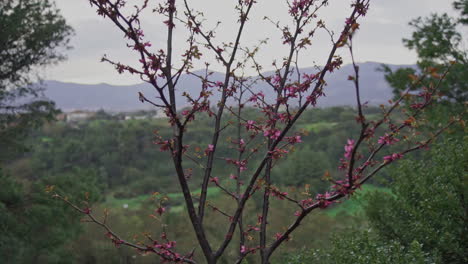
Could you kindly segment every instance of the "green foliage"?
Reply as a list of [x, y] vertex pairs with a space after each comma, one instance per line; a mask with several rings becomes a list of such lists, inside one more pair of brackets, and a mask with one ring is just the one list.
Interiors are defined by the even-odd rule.
[[456, 10], [460, 10], [461, 16], [459, 20], [462, 24], [468, 24], [468, 1], [466, 0], [458, 0], [453, 3], [454, 7]]
[[[51, 1], [47, 0], [12, 0], [0, 2], [0, 23], [2, 26], [0, 29], [0, 61], [2, 62], [0, 66], [0, 86], [2, 90], [11, 86], [17, 86], [29, 83], [30, 72], [34, 66], [42, 66], [51, 64], [61, 60], [65, 57], [59, 53], [58, 49], [66, 46], [72, 31]], [[22, 94], [30, 92], [25, 87], [17, 91]]]
[[451, 60], [457, 63], [449, 67], [450, 71], [444, 81], [441, 85], [440, 90], [443, 94], [442, 98], [451, 102], [464, 103], [468, 98], [468, 75], [466, 71], [468, 63], [467, 51], [463, 44], [462, 34], [458, 28], [466, 25], [466, 12], [468, 4], [466, 0], [454, 2], [454, 7], [461, 11], [461, 18], [457, 19], [450, 17], [446, 14], [440, 15], [436, 14], [423, 18], [419, 17], [411, 21], [409, 24], [414, 30], [411, 38], [402, 40], [406, 47], [417, 52], [418, 55], [417, 70], [410, 68], [403, 68], [399, 69], [394, 72], [389, 68], [384, 66], [383, 69], [386, 74], [386, 79], [394, 89], [395, 97], [399, 97], [400, 93], [411, 86], [412, 80], [407, 76], [417, 72], [426, 74], [426, 78], [422, 84], [428, 86], [430, 82], [437, 83], [438, 77], [431, 72], [427, 73], [424, 69], [437, 68], [440, 74], [448, 67], [447, 65]]
[[368, 231], [351, 231], [343, 235], [335, 236], [332, 241], [330, 249], [318, 250], [308, 252], [304, 251], [296, 255], [289, 258], [287, 264], [307, 264], [311, 263], [332, 264], [347, 264], [351, 263], [380, 264], [426, 264], [433, 263], [433, 259], [428, 256], [422, 249], [422, 245], [415, 241], [407, 247], [403, 246], [397, 241], [388, 241], [382, 242], [372, 237], [372, 233]]
[[273, 178], [275, 182], [281, 185], [289, 185], [293, 183], [297, 186], [302, 186], [305, 184], [310, 184], [312, 192], [314, 193], [322, 191], [328, 187], [329, 183], [322, 180], [322, 178], [326, 171], [332, 167], [326, 153], [322, 151], [313, 151], [311, 147], [307, 146], [299, 149], [293, 153], [273, 171]]
[[60, 49], [66, 48], [72, 31], [50, 0], [13, 0], [0, 2], [0, 150], [0, 185], [2, 189], [0, 193], [0, 258], [3, 263], [71, 263], [67, 243], [77, 235], [80, 229], [76, 213], [62, 203], [53, 200], [43, 191], [47, 183], [52, 181], [72, 199], [78, 197], [82, 200], [85, 189], [90, 192], [90, 202], [97, 200], [99, 187], [95, 180], [95, 173], [90, 170], [72, 170], [63, 174], [37, 174], [30, 170], [30, 160], [22, 158], [17, 167], [20, 174], [14, 174], [2, 169], [9, 162], [21, 156], [27, 149], [25, 142], [29, 133], [47, 121], [53, 120], [58, 111], [53, 102], [41, 98], [40, 86], [31, 84], [39, 80], [35, 74], [35, 69], [55, 63], [64, 59]]
[[0, 161], [10, 159], [25, 150], [23, 143], [26, 134], [34, 127], [38, 127], [46, 120], [52, 120], [57, 111], [53, 102], [38, 98], [41, 91], [38, 85], [30, 84], [37, 80], [34, 76], [34, 68], [48, 65], [58, 62], [64, 58], [58, 50], [67, 46], [72, 30], [65, 22], [59, 12], [49, 0], [0, 1], [0, 129], [0, 145], [2, 149], [0, 153]]
[[466, 141], [445, 142], [444, 146], [439, 146], [430, 152], [431, 159], [427, 162], [405, 161], [393, 175], [395, 182], [390, 186], [395, 196], [378, 194], [374, 194], [369, 197], [369, 204], [366, 210], [371, 225], [383, 239], [397, 240], [404, 245], [408, 246], [414, 241], [421, 243], [424, 251], [439, 254], [442, 258], [442, 263], [467, 263], [468, 255], [466, 249], [468, 245], [466, 208], [468, 208], [467, 189], [468, 177], [467, 173], [468, 145]]
[[468, 257], [466, 249], [468, 245], [468, 233], [466, 209], [468, 205], [467, 171], [468, 145], [465, 137], [465, 141], [449, 140], [440, 144], [426, 154], [426, 160], [406, 160], [395, 170], [391, 173], [393, 181], [390, 186], [392, 194], [385, 192], [372, 192], [368, 194], [364, 204], [366, 217], [369, 223], [369, 230], [364, 230], [355, 228], [344, 232], [337, 232], [330, 247], [326, 249], [309, 251], [289, 258], [289, 263], [374, 263], [467, 263]]
[[0, 192], [0, 255], [3, 263], [72, 263], [71, 259], [66, 257], [70, 252], [67, 243], [78, 235], [81, 230], [79, 222], [79, 215], [71, 208], [60, 201], [53, 200], [49, 194], [45, 193], [45, 187], [48, 182], [54, 182], [57, 186], [57, 190], [67, 194], [70, 200], [78, 202], [85, 200], [85, 192], [89, 192], [89, 202], [97, 201], [100, 191], [100, 186], [96, 183], [92, 171], [77, 171], [71, 172], [66, 175], [57, 175], [48, 177], [27, 185], [19, 182], [10, 175], [0, 171], [0, 181], [2, 185], [2, 192]]

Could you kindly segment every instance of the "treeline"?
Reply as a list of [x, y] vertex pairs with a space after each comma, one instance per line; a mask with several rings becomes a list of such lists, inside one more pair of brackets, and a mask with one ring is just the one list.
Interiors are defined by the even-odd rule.
[[[159, 151], [159, 146], [154, 144], [155, 131], [164, 138], [170, 138], [171, 130], [166, 119], [136, 120], [114, 120], [109, 115], [99, 115], [107, 119], [96, 119], [71, 125], [63, 122], [50, 123], [27, 139], [33, 150], [10, 164], [9, 169], [19, 178], [38, 179], [47, 175], [58, 175], [80, 171], [94, 176], [101, 185], [103, 192], [114, 192], [118, 197], [123, 198], [156, 192], [172, 193], [179, 190], [169, 153]], [[273, 176], [276, 183], [282, 185], [293, 185], [309, 183], [316, 188], [323, 188], [324, 184], [320, 179], [326, 171], [337, 167], [338, 161], [343, 154], [343, 147], [347, 139], [356, 135], [358, 127], [354, 120], [355, 112], [352, 108], [337, 108], [317, 109], [306, 112], [303, 119], [298, 122], [295, 131], [303, 131], [308, 135], [302, 137], [303, 143], [285, 160], [278, 164]], [[201, 116], [188, 130], [186, 144], [194, 148], [205, 149], [209, 143], [205, 135], [212, 133], [211, 119]], [[221, 158], [233, 157], [234, 151], [227, 138], [221, 142], [218, 151]], [[232, 172], [228, 166], [218, 166], [213, 174], [225, 179]], [[236, 130], [235, 126], [227, 126], [227, 134], [235, 135]], [[368, 108], [371, 117], [381, 111], [377, 108]], [[248, 114], [254, 119], [260, 117], [251, 108]], [[187, 160], [187, 167], [197, 167]], [[256, 164], [255, 155], [250, 164]]]

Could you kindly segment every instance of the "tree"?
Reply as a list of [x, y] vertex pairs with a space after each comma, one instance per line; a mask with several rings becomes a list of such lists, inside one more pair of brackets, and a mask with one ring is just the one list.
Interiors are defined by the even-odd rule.
[[[277, 70], [267, 76], [262, 72], [263, 66], [256, 62], [260, 46], [246, 48], [241, 40], [256, 2], [252, 0], [238, 1], [235, 8], [238, 18], [238, 28], [232, 40], [218, 41], [215, 30], [206, 29], [202, 12], [191, 9], [189, 1], [166, 0], [152, 10], [163, 19], [166, 29], [166, 45], [154, 48], [145, 36], [140, 14], [154, 4], [147, 0], [131, 9], [124, 0], [90, 0], [98, 14], [113, 22], [124, 34], [128, 45], [135, 53], [137, 66], [124, 64], [106, 57], [102, 60], [113, 65], [118, 72], [136, 75], [154, 87], [156, 97], [138, 93], [140, 101], [154, 106], [164, 112], [173, 131], [172, 135], [161, 135], [155, 132], [155, 144], [172, 159], [177, 180], [184, 197], [185, 206], [202, 256], [194, 256], [194, 251], [184, 254], [177, 252], [176, 242], [163, 231], [158, 240], [154, 234], [146, 234], [147, 239], [135, 242], [125, 239], [114, 232], [105, 220], [98, 219], [89, 208], [82, 208], [63, 198], [62, 194], [54, 192], [54, 197], [61, 199], [105, 229], [110, 240], [117, 246], [124, 245], [132, 247], [144, 254], [152, 253], [158, 255], [163, 261], [193, 263], [198, 261], [211, 264], [221, 262], [228, 247], [234, 247], [237, 252], [234, 261], [230, 255], [229, 263], [239, 263], [259, 251], [261, 264], [268, 264], [272, 255], [280, 245], [291, 239], [291, 235], [311, 212], [329, 207], [337, 201], [350, 195], [381, 170], [411, 152], [426, 147], [456, 119], [432, 133], [416, 133], [423, 124], [424, 110], [432, 104], [447, 71], [441, 71], [436, 82], [422, 91], [419, 97], [410, 97], [408, 91], [388, 107], [383, 107], [383, 116], [377, 120], [367, 120], [359, 96], [359, 68], [354, 61], [352, 38], [359, 27], [358, 21], [365, 16], [369, 6], [369, 0], [358, 0], [353, 2], [339, 34], [335, 35], [317, 15], [328, 5], [328, 1], [304, 0], [287, 1], [290, 22], [273, 22], [283, 41], [285, 57], [281, 63], [273, 62]], [[304, 112], [322, 98], [326, 89], [326, 76], [340, 67], [343, 61], [338, 52], [348, 49], [353, 58], [354, 74], [348, 79], [355, 84], [357, 135], [343, 143], [345, 151], [336, 174], [324, 173], [324, 177], [333, 184], [325, 193], [288, 193], [275, 184], [272, 173], [280, 159], [285, 159], [290, 151], [299, 146], [305, 133], [294, 126]], [[311, 48], [316, 32], [328, 32], [332, 41], [326, 61], [312, 73], [300, 73], [301, 54]], [[192, 133], [191, 124], [203, 116], [211, 120], [208, 144], [188, 146], [185, 139]], [[277, 203], [291, 203], [291, 225], [280, 230], [272, 230], [270, 204]], [[210, 53], [224, 70], [223, 81], [216, 81], [211, 77], [210, 62], [206, 61], [206, 72], [192, 71], [194, 61], [203, 59], [205, 53]], [[218, 188], [234, 201], [235, 209], [230, 211], [217, 207], [215, 201], [207, 201], [208, 186]], [[204, 227], [213, 212], [225, 218], [227, 226], [223, 236], [217, 236]], [[201, 90], [181, 90], [177, 83], [184, 72], [200, 78]], [[174, 34], [176, 28], [187, 29], [186, 50], [178, 54], [173, 45], [176, 40]], [[247, 202], [260, 201], [257, 222], [244, 222]], [[157, 195], [155, 218], [165, 213], [167, 197]], [[263, 116], [252, 120], [243, 112], [247, 106], [255, 108]], [[185, 97], [189, 106], [180, 111], [176, 98], [177, 92]], [[398, 116], [394, 115], [405, 100], [414, 107]], [[231, 167], [230, 175], [215, 175], [217, 167]], [[259, 78], [248, 77], [244, 70], [248, 67], [256, 68]], [[416, 76], [412, 85], [421, 89], [421, 79]], [[259, 82], [265, 83], [269, 89], [261, 90], [255, 85]], [[389, 145], [400, 145], [401, 150], [395, 152]], [[224, 145], [230, 151], [220, 154], [219, 149]], [[230, 128], [234, 133], [226, 135]], [[196, 188], [201, 192], [193, 193]]]
[[0, 2], [0, 145], [2, 149], [0, 160], [13, 156], [15, 152], [21, 153], [24, 149], [22, 142], [26, 133], [33, 127], [37, 127], [45, 120], [52, 120], [57, 111], [53, 102], [40, 98], [41, 90], [37, 84], [32, 83], [39, 80], [35, 75], [35, 69], [58, 62], [64, 59], [61, 50], [67, 47], [69, 39], [73, 31], [50, 0], [8, 0]]
[[[414, 29], [411, 38], [403, 40], [405, 46], [411, 50], [415, 50], [418, 56], [417, 69], [411, 68], [400, 68], [393, 73], [389, 67], [384, 66], [387, 80], [394, 89], [394, 94], [397, 97], [411, 85], [411, 79], [407, 76], [420, 72], [424, 72], [424, 69], [433, 69], [440, 68], [445, 63], [452, 61], [457, 62], [452, 67], [444, 83], [441, 87], [442, 99], [460, 104], [466, 103], [468, 96], [468, 76], [467, 72], [468, 62], [468, 52], [463, 44], [463, 34], [458, 30], [468, 25], [467, 15], [468, 3], [466, 0], [463, 0], [454, 2], [454, 8], [460, 11], [461, 15], [459, 19], [453, 18], [445, 14], [433, 14], [425, 18], [420, 17], [413, 20], [408, 24]], [[433, 72], [429, 71], [426, 77], [427, 83], [432, 82], [437, 75]]]
[[[11, 174], [3, 168], [6, 162], [23, 153], [26, 148], [25, 137], [32, 129], [38, 127], [48, 120], [52, 120], [57, 111], [53, 102], [41, 98], [41, 90], [36, 82], [39, 78], [36, 73], [37, 68], [53, 64], [64, 59], [61, 50], [67, 47], [72, 30], [50, 0], [7, 0], [0, 2], [0, 167], [0, 184], [2, 188], [0, 195], [0, 258], [6, 263], [63, 263], [64, 256], [68, 255], [65, 243], [79, 232], [80, 228], [69, 221], [76, 218], [76, 212], [49, 199], [44, 192], [48, 179], [62, 185], [72, 200], [84, 192], [83, 185], [95, 186], [93, 171], [73, 171], [58, 177], [54, 175], [43, 176], [35, 183]], [[96, 201], [96, 188], [85, 186], [90, 193], [89, 201]], [[76, 184], [76, 177], [80, 177], [81, 181]], [[54, 223], [45, 227], [44, 222]]]

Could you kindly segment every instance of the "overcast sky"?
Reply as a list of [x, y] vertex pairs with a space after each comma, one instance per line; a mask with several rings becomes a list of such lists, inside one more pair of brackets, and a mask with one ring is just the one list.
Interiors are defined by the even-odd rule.
[[[56, 0], [57, 7], [61, 10], [63, 15], [75, 30], [75, 34], [71, 42], [73, 49], [66, 52], [69, 60], [43, 70], [46, 79], [83, 83], [133, 84], [140, 81], [133, 77], [117, 74], [112, 66], [100, 62], [101, 57], [105, 54], [112, 59], [130, 63], [135, 61], [134, 56], [126, 47], [121, 33], [108, 21], [97, 16], [94, 8], [92, 8], [87, 0]], [[449, 0], [371, 0], [371, 6], [368, 15], [360, 21], [361, 29], [355, 39], [355, 57], [359, 62], [372, 61], [394, 64], [413, 64], [416, 60], [415, 54], [403, 47], [401, 39], [411, 35], [411, 28], [407, 25], [410, 20], [419, 16], [426, 16], [434, 12], [454, 14]], [[247, 29], [243, 38], [242, 46], [253, 47], [259, 40], [270, 38], [269, 43], [262, 50], [258, 59], [267, 66], [275, 59], [280, 59], [286, 54], [286, 50], [279, 40], [281, 34], [269, 23], [263, 20], [263, 16], [268, 16], [274, 20], [288, 23], [288, 15], [285, 6], [285, 0], [257, 0], [258, 4], [254, 8], [252, 12], [252, 18], [247, 24]], [[233, 33], [236, 29], [236, 14], [232, 7], [237, 0], [190, 0], [192, 7], [204, 12], [208, 26], [213, 25], [218, 21], [222, 21], [217, 34], [218, 43], [233, 40]], [[331, 4], [319, 14], [330, 28], [338, 32], [350, 10], [350, 0], [330, 0]], [[312, 47], [301, 56], [300, 67], [314, 66], [314, 64], [323, 65], [324, 58], [330, 45], [330, 38], [324, 34], [317, 34]], [[166, 28], [160, 23], [161, 19], [151, 14], [146, 14], [143, 18], [144, 31], [146, 35], [156, 49], [163, 43]], [[175, 49], [181, 52], [186, 46], [185, 37], [183, 33], [184, 27], [179, 25], [175, 38]], [[212, 60], [213, 70], [221, 69]], [[136, 2], [140, 4], [141, 0], [128, 0], [129, 3]], [[272, 67], [265, 66], [266, 70]]]

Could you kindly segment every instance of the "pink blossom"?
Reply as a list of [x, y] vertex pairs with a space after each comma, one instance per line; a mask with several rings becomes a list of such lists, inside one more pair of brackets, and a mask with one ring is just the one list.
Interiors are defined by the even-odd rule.
[[162, 207], [157, 207], [159, 208], [155, 210], [156, 213], [160, 215], [162, 215], [166, 210], [166, 208]]
[[331, 196], [332, 195], [328, 192], [324, 193], [326, 194], [317, 194], [316, 199], [319, 203], [319, 207], [323, 209], [327, 208], [327, 207], [333, 203], [333, 202], [328, 200]]
[[259, 92], [259, 93], [252, 95], [249, 100], [251, 102], [257, 102], [257, 101], [261, 96], [262, 100], [265, 96], [263, 92]]
[[260, 229], [260, 228], [255, 226], [249, 225], [248, 224], [248, 228], [247, 232], [254, 231], [259, 231]]
[[167, 243], [166, 242], [165, 247], [168, 249], [172, 248], [176, 246], [176, 241], [171, 241]]
[[345, 150], [345, 155], [344, 153], [345, 158], [349, 159], [351, 158], [351, 154], [353, 150], [355, 141], [352, 139], [348, 139], [347, 142], [347, 146], [346, 144], [344, 148]]
[[273, 85], [274, 84], [279, 84], [281, 82], [281, 78], [278, 74], [274, 76], [272, 80]]
[[171, 144], [169, 140], [166, 140], [162, 141], [156, 141], [155, 143], [158, 145], [160, 145], [160, 151], [166, 151], [170, 149]]
[[287, 138], [289, 143], [292, 144], [298, 143], [302, 143], [301, 136], [299, 135], [297, 135], [293, 137], [289, 137]]
[[246, 124], [245, 125], [247, 130], [253, 130], [255, 127], [255, 121], [251, 120], [248, 120]]
[[399, 139], [393, 137], [393, 135], [388, 135], [386, 132], [385, 135], [380, 137], [378, 141], [379, 144], [382, 144], [391, 145], [397, 142], [399, 142]]
[[278, 139], [281, 134], [281, 131], [277, 129], [269, 129], [264, 131], [264, 135], [265, 137], [269, 137], [271, 139]]
[[281, 158], [286, 154], [288, 153], [288, 150], [283, 149], [275, 148], [275, 150], [271, 151], [268, 152], [274, 160]]
[[385, 162], [391, 162], [395, 160], [400, 159], [404, 156], [403, 155], [399, 153], [394, 153], [394, 154], [386, 156], [383, 158]]
[[217, 186], [219, 183], [219, 178], [217, 177], [212, 177], [210, 180], [210, 182], [212, 182], [216, 184]]
[[275, 197], [276, 197], [281, 200], [285, 200], [283, 199], [289, 194], [286, 192], [280, 192], [280, 191], [276, 189], [272, 189], [274, 190], [271, 190], [272, 196]]
[[307, 207], [311, 206], [313, 204], [313, 200], [312, 198], [309, 198], [301, 200], [301, 205], [306, 208]]
[[275, 235], [275, 239], [278, 240], [282, 237], [282, 233], [276, 233]]
[[214, 146], [215, 145], [209, 144], [207, 148], [205, 150], [205, 155], [210, 155], [208, 154], [214, 151]]
[[247, 252], [249, 250], [243, 245], [242, 244], [240, 252], [243, 254]]
[[228, 158], [225, 159], [228, 164], [230, 163], [235, 165], [236, 166], [241, 170], [239, 171], [243, 171], [247, 170], [246, 165], [248, 161], [246, 160], [241, 160], [241, 161]]

